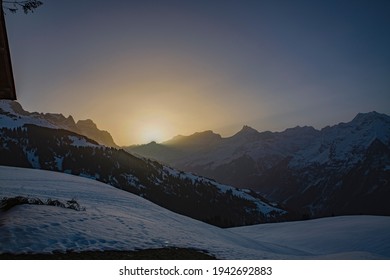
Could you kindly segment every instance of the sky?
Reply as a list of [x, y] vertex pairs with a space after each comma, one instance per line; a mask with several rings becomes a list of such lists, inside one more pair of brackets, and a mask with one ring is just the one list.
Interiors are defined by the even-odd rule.
[[126, 145], [165, 141], [179, 134], [186, 135], [209, 129], [224, 136], [234, 135], [245, 124], [261, 131], [281, 131], [289, 127], [309, 125], [319, 129], [325, 126], [350, 121], [357, 113], [373, 111], [390, 114], [390, 1], [352, 0], [302, 1], [229, 0], [165, 1], [138, 0], [85, 0], [79, 1], [41, 0], [45, 3], [32, 14], [5, 14], [18, 100], [27, 111], [59, 113], [77, 119], [93, 119], [100, 129], [109, 131], [118, 145]]

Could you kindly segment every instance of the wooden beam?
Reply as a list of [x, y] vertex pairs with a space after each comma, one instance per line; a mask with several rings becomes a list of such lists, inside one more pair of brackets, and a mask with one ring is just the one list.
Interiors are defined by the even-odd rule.
[[0, 0], [0, 99], [7, 99], [16, 100], [16, 93], [14, 80], [12, 68], [10, 52], [6, 28], [3, 8], [2, 4], [2, 0]]

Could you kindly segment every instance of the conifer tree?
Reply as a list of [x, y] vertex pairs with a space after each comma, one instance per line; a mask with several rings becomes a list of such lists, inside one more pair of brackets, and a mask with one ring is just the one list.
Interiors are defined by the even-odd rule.
[[12, 13], [16, 13], [18, 10], [22, 9], [25, 14], [27, 14], [30, 12], [34, 12], [34, 10], [43, 4], [43, 2], [36, 0], [18, 1], [14, 1], [0, 0], [0, 2], [4, 12], [8, 11]]

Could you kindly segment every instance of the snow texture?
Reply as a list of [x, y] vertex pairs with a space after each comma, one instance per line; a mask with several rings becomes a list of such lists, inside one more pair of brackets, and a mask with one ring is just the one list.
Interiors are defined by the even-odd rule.
[[359, 216], [328, 218], [309, 221], [259, 225], [248, 227], [221, 229], [166, 210], [142, 198], [96, 181], [67, 174], [38, 170], [9, 167], [0, 167], [0, 197], [24, 196], [45, 199], [50, 198], [65, 201], [75, 198], [86, 211], [77, 211], [50, 206], [26, 205], [19, 205], [5, 212], [0, 212], [0, 253], [11, 252], [15, 253], [95, 250], [127, 250], [168, 247], [172, 246], [179, 247], [194, 248], [207, 251], [221, 259], [378, 259], [390, 259], [390, 217]]

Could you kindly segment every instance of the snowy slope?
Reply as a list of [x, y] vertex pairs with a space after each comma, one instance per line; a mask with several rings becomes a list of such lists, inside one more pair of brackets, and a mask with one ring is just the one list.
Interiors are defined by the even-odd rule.
[[[74, 198], [87, 210], [82, 212], [50, 206], [24, 205], [15, 207], [5, 212], [0, 212], [0, 253], [9, 252], [19, 253], [24, 252], [46, 252], [72, 250], [103, 250], [107, 249], [124, 250], [170, 246], [195, 248], [209, 251], [219, 258], [233, 259], [303, 259], [340, 257], [369, 259], [390, 258], [389, 243], [390, 217], [370, 217], [366, 216], [334, 218], [306, 222], [269, 224], [232, 229], [221, 229], [171, 212], [139, 197], [93, 180], [55, 172], [9, 167], [0, 167], [0, 197], [8, 197], [20, 195], [32, 197], [59, 199], [64, 201]], [[335, 229], [324, 235], [323, 228]], [[355, 242], [347, 242], [353, 236]]]
[[166, 246], [188, 247], [207, 250], [221, 258], [289, 258], [291, 253], [293, 258], [297, 257], [298, 252], [278, 245], [258, 243], [235, 234], [171, 212], [137, 196], [89, 179], [59, 173], [28, 169], [24, 169], [9, 167], [0, 167], [0, 197], [9, 197], [19, 195], [34, 197], [60, 199], [64, 201], [74, 198], [87, 210], [81, 212], [49, 206], [24, 205], [15, 207], [4, 213], [0, 213], [0, 236], [1, 252], [47, 252], [70, 249], [75, 250], [99, 250], [106, 249], [127, 250], [145, 248], [158, 248]]
[[375, 253], [384, 257], [390, 260], [390, 217], [378, 216], [343, 216], [310, 220], [303, 222], [290, 222], [258, 225], [252, 226], [233, 228], [228, 230], [232, 232], [237, 233], [260, 242], [267, 242], [287, 246], [317, 255], [328, 255], [329, 258], [348, 258], [349, 251], [354, 251], [354, 255], [360, 255], [364, 256], [367, 252]]
[[211, 184], [217, 188], [220, 192], [225, 193], [230, 193], [234, 196], [245, 200], [253, 203], [256, 205], [256, 209], [261, 213], [267, 216], [287, 214], [287, 211], [281, 209], [276, 207], [272, 206], [272, 203], [267, 202], [267, 203], [252, 195], [256, 194], [248, 189], [239, 189], [212, 181], [206, 178], [201, 177], [188, 172], [178, 171], [174, 169], [167, 166], [163, 166], [163, 172], [166, 176], [170, 175], [184, 180], [188, 180], [194, 183], [198, 181], [201, 181], [205, 183]]

